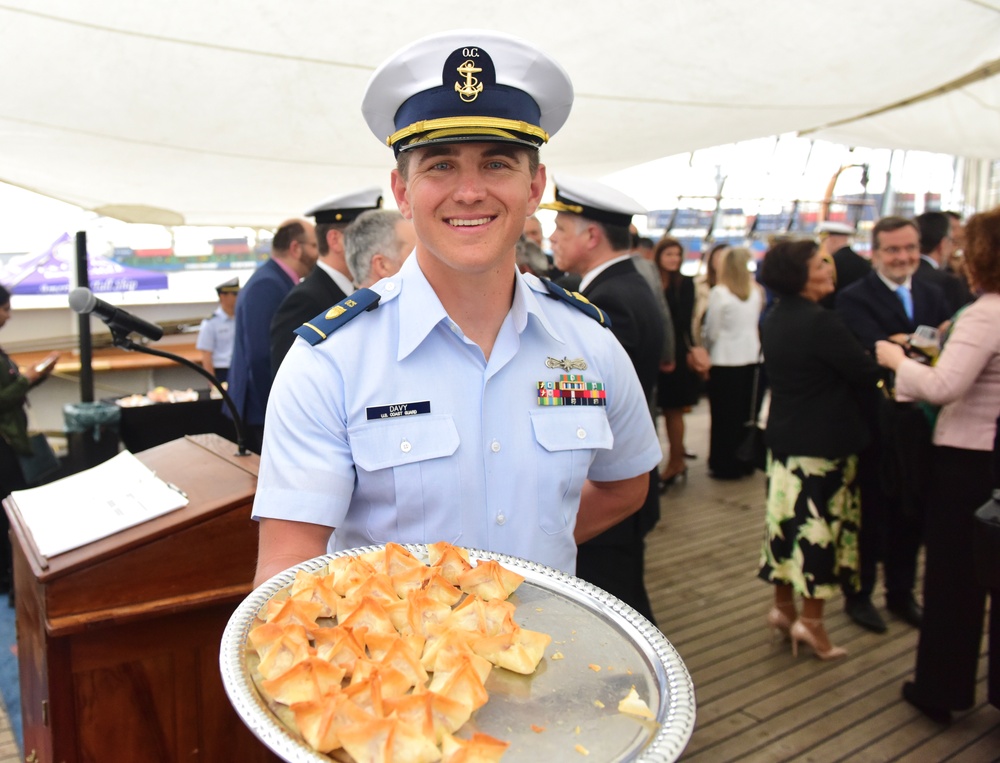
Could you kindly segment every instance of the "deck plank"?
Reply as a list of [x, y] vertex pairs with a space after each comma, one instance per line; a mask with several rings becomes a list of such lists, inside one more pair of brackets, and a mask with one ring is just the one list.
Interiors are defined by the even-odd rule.
[[[901, 683], [911, 679], [918, 632], [884, 612], [890, 631], [882, 636], [861, 630], [846, 617], [840, 596], [827, 604], [827, 625], [833, 642], [848, 649], [848, 658], [827, 664], [814, 658], [806, 646], [795, 659], [787, 641], [771, 639], [764, 619], [771, 602], [772, 588], [755, 577], [763, 534], [765, 481], [762, 475], [735, 482], [718, 482], [708, 478], [706, 465], [709, 416], [703, 401], [687, 417], [687, 446], [701, 457], [688, 462], [688, 478], [670, 487], [662, 497], [660, 522], [647, 539], [646, 581], [657, 622], [681, 656], [694, 682], [698, 708], [696, 727], [682, 761], [808, 761], [812, 763], [843, 761], [1000, 761], [1000, 711], [985, 703], [985, 657], [981, 659], [977, 706], [955, 716], [955, 722], [947, 728], [932, 723], [900, 698]], [[874, 602], [882, 605], [880, 588]]]

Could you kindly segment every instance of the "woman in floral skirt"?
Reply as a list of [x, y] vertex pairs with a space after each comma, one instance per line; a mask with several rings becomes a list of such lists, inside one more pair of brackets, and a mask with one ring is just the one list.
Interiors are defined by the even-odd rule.
[[[790, 637], [795, 654], [801, 641], [810, 645], [821, 660], [846, 656], [846, 651], [832, 645], [823, 624], [824, 601], [839, 592], [843, 583], [857, 587], [859, 565], [857, 540], [860, 523], [860, 497], [856, 482], [858, 456], [870, 437], [862, 410], [866, 396], [874, 396], [880, 370], [836, 313], [818, 305], [818, 301], [834, 290], [834, 267], [829, 258], [821, 255], [813, 241], [780, 242], [765, 255], [760, 280], [778, 296], [778, 302], [762, 325], [762, 349], [771, 391], [771, 402], [765, 438], [769, 451], [766, 533], [758, 576], [774, 585], [775, 599], [767, 619], [771, 628]], [[795, 593], [802, 597], [801, 615], [796, 608]]]

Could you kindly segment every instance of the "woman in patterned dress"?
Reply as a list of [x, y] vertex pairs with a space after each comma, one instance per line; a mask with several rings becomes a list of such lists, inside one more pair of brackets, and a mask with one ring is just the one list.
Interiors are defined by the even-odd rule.
[[[767, 617], [770, 628], [790, 636], [795, 654], [800, 641], [809, 644], [821, 660], [846, 656], [846, 651], [832, 645], [823, 624], [824, 601], [837, 593], [844, 582], [857, 588], [859, 563], [857, 540], [860, 521], [860, 499], [856, 481], [858, 456], [870, 436], [861, 410], [865, 396], [874, 394], [880, 370], [836, 313], [817, 303], [834, 289], [834, 267], [811, 240], [779, 243], [765, 254], [760, 280], [778, 296], [778, 302], [762, 325], [762, 349], [771, 391], [771, 402], [765, 438], [769, 451], [766, 526], [759, 576], [774, 585], [774, 604]], [[794, 594], [802, 596], [802, 612], [797, 612]]]

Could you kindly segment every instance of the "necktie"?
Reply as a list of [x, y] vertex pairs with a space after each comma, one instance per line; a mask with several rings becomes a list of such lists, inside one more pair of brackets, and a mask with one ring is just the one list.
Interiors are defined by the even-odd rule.
[[907, 316], [912, 321], [913, 319], [913, 305], [911, 292], [905, 285], [901, 285], [896, 290], [896, 294], [903, 306]]

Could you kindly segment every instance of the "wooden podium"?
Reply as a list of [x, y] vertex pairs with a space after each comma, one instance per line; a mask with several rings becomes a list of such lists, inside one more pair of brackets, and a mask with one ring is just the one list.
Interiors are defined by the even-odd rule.
[[50, 558], [41, 557], [13, 499], [4, 501], [13, 534], [15, 591], [25, 759], [44, 763], [205, 761], [211, 763], [278, 761], [242, 724], [225, 695], [218, 666], [220, 639], [234, 607], [251, 591], [257, 548], [257, 524], [250, 519], [259, 462], [257, 455], [237, 457], [235, 445], [217, 435], [192, 435], [142, 452], [136, 457], [163, 479], [186, 492], [190, 505], [106, 538]]

